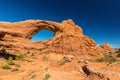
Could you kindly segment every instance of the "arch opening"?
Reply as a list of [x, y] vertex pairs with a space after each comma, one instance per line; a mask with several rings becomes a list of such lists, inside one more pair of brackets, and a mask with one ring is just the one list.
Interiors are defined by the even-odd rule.
[[48, 40], [54, 36], [55, 34], [55, 32], [48, 30], [43, 29], [43, 30], [40, 31], [34, 35], [33, 36], [31, 39], [33, 42], [40, 41]]

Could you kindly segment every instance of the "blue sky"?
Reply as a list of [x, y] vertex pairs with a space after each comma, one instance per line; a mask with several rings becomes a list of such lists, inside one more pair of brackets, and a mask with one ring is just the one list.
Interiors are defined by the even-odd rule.
[[[85, 35], [89, 36], [97, 42], [97, 44], [108, 43], [109, 43], [113, 46], [111, 47], [120, 47], [120, 35], [119, 37], [120, 31], [120, 0], [0, 0], [0, 21], [8, 21], [13, 22], [26, 20], [31, 19], [37, 19], [54, 21], [61, 22], [62, 20], [69, 19], [73, 19], [77, 25], [81, 26], [83, 30]], [[53, 35], [53, 33], [48, 34], [48, 32], [44, 32], [40, 33], [34, 38], [38, 39], [38, 38], [42, 40], [42, 39], [49, 38], [49, 36]], [[41, 36], [43, 33], [46, 34], [46, 37]]]
[[40, 31], [32, 37], [32, 40], [33, 42], [41, 40], [39, 41], [42, 41], [47, 40], [53, 37], [55, 33], [51, 31], [47, 30], [42, 30]]

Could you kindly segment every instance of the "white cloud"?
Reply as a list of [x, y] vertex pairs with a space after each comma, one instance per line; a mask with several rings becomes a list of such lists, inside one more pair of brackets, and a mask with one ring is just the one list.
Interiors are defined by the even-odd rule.
[[111, 43], [111, 47], [114, 48], [119, 48], [118, 45], [112, 44]]
[[[120, 48], [118, 45], [114, 44], [110, 44], [111, 47], [114, 48]], [[102, 44], [97, 44], [97, 46], [100, 46]]]
[[100, 44], [97, 44], [97, 46], [100, 46]]

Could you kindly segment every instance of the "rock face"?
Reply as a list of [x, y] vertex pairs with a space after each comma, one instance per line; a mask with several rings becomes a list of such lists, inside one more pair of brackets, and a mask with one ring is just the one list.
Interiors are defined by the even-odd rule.
[[110, 66], [108, 67], [107, 65], [107, 67], [102, 64], [102, 66], [98, 66], [98, 63], [97, 66], [92, 64], [93, 65], [87, 66], [86, 65], [82, 67], [83, 71], [86, 73], [87, 77], [88, 78], [84, 80], [120, 80], [120, 75], [118, 67], [115, 67], [119, 65], [117, 64], [111, 64], [114, 65], [115, 68], [114, 69], [112, 68], [113, 66], [112, 67]]
[[112, 50], [110, 44], [106, 43], [108, 44], [101, 44], [100, 47], [105, 50], [105, 52], [113, 51]]
[[[61, 23], [48, 21], [42, 20], [26, 20], [28, 21], [20, 22], [16, 22], [12, 23], [6, 22], [0, 22], [0, 48], [4, 48], [13, 54], [21, 53], [29, 51], [32, 52], [38, 52], [47, 53], [52, 52], [62, 54], [71, 54], [76, 56], [83, 55], [90, 58], [91, 57], [96, 57], [101, 56], [101, 53], [105, 51], [106, 52], [107, 52], [111, 51], [111, 50], [110, 46], [106, 45], [101, 45], [101, 47], [98, 47], [96, 44], [96, 42], [87, 36], [84, 35], [80, 26], [76, 25], [75, 24], [72, 20], [65, 20], [62, 22]], [[30, 39], [38, 32], [44, 29], [49, 30], [55, 32], [55, 33], [54, 37], [46, 41], [40, 42], [42, 41], [32, 42]], [[107, 51], [106, 50], [107, 48]]]

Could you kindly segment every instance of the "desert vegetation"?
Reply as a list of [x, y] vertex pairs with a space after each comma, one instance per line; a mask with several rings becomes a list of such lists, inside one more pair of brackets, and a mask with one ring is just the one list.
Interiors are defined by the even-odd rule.
[[70, 62], [68, 57], [66, 56], [65, 56], [59, 61], [59, 65], [63, 65], [68, 62]]
[[109, 62], [107, 63], [119, 62], [120, 60], [120, 51], [116, 51], [118, 52], [113, 52], [105, 53], [104, 52], [103, 57], [100, 58], [95, 60], [97, 62]]
[[51, 75], [47, 73], [48, 74], [45, 74], [44, 80], [48, 80], [51, 76]]

